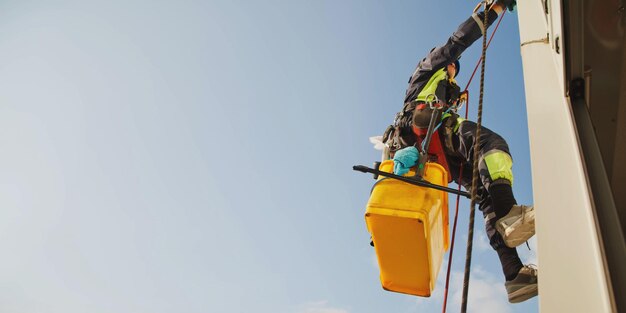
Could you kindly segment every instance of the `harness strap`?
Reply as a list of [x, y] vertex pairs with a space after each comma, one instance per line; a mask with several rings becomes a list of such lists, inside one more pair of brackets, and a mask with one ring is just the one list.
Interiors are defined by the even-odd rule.
[[444, 141], [446, 152], [451, 155], [455, 155], [459, 153], [457, 153], [453, 143], [453, 136], [456, 132], [461, 122], [459, 116], [455, 113], [446, 113], [450, 115], [446, 118], [444, 117], [443, 125], [444, 129]]

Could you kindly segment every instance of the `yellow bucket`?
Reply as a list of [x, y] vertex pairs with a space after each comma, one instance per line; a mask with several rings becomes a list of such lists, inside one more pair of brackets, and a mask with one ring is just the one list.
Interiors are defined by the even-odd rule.
[[[426, 187], [415, 186], [401, 181], [380, 176], [373, 189], [367, 207], [365, 217], [366, 223], [373, 240], [380, 270], [380, 277], [383, 289], [413, 295], [429, 297], [433, 290], [444, 254], [449, 245], [448, 196], [446, 192]], [[431, 183], [447, 187], [448, 174], [440, 164], [426, 162], [424, 179]], [[385, 160], [380, 167], [380, 171], [393, 172], [393, 160]], [[413, 170], [404, 176], [415, 175]]]

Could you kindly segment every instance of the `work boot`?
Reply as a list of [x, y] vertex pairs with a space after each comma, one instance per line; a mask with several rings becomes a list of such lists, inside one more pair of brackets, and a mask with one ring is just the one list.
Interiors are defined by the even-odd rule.
[[517, 275], [513, 280], [505, 282], [505, 286], [508, 296], [508, 301], [511, 303], [519, 303], [538, 295], [538, 269], [533, 265], [525, 265], [520, 270]]
[[506, 245], [512, 249], [525, 242], [535, 234], [535, 214], [533, 206], [513, 205], [513, 206], [509, 213], [496, 222], [496, 228], [502, 237]]

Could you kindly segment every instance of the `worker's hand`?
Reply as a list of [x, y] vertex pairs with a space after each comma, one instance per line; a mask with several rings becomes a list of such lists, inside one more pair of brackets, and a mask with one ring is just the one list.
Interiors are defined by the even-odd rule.
[[397, 151], [394, 156], [393, 161], [394, 159], [394, 174], [399, 175], [403, 175], [407, 173], [412, 166], [416, 165], [419, 155], [417, 148], [410, 146]]
[[513, 11], [516, 6], [516, 0], [498, 0], [496, 4], [501, 4], [505, 9], [506, 7], [509, 11]]

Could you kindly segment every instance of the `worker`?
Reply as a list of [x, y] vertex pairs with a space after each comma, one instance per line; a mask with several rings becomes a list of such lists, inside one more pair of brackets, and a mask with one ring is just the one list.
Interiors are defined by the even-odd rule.
[[[460, 69], [459, 58], [462, 52], [479, 38], [482, 34], [484, 14], [486, 13], [489, 27], [505, 9], [513, 10], [516, 4], [516, 0], [498, 0], [484, 11], [475, 13], [460, 25], [444, 45], [431, 50], [427, 56], [420, 61], [410, 79], [402, 111], [397, 114], [393, 125], [388, 128], [383, 137], [383, 142], [387, 145], [394, 160], [394, 174], [403, 175], [418, 162], [418, 148], [425, 137], [430, 120], [438, 106], [443, 108], [437, 122], [441, 122], [441, 126], [434, 132], [428, 154], [429, 161], [436, 161], [447, 169], [455, 182], [470, 190], [472, 185], [472, 169], [474, 161], [473, 153], [477, 124], [473, 122], [459, 118], [452, 109], [446, 112], [447, 108], [456, 106], [461, 96], [460, 89], [454, 80]], [[512, 190], [513, 177], [512, 168], [512, 160], [507, 143], [501, 136], [482, 126], [479, 144], [479, 162], [478, 167], [480, 179], [477, 189], [477, 201], [485, 219], [486, 231], [490, 244], [499, 257], [505, 278], [505, 285], [509, 302], [515, 303], [524, 301], [537, 295], [538, 269], [533, 265], [523, 265], [515, 248], [534, 235], [534, 206], [517, 205]]]

